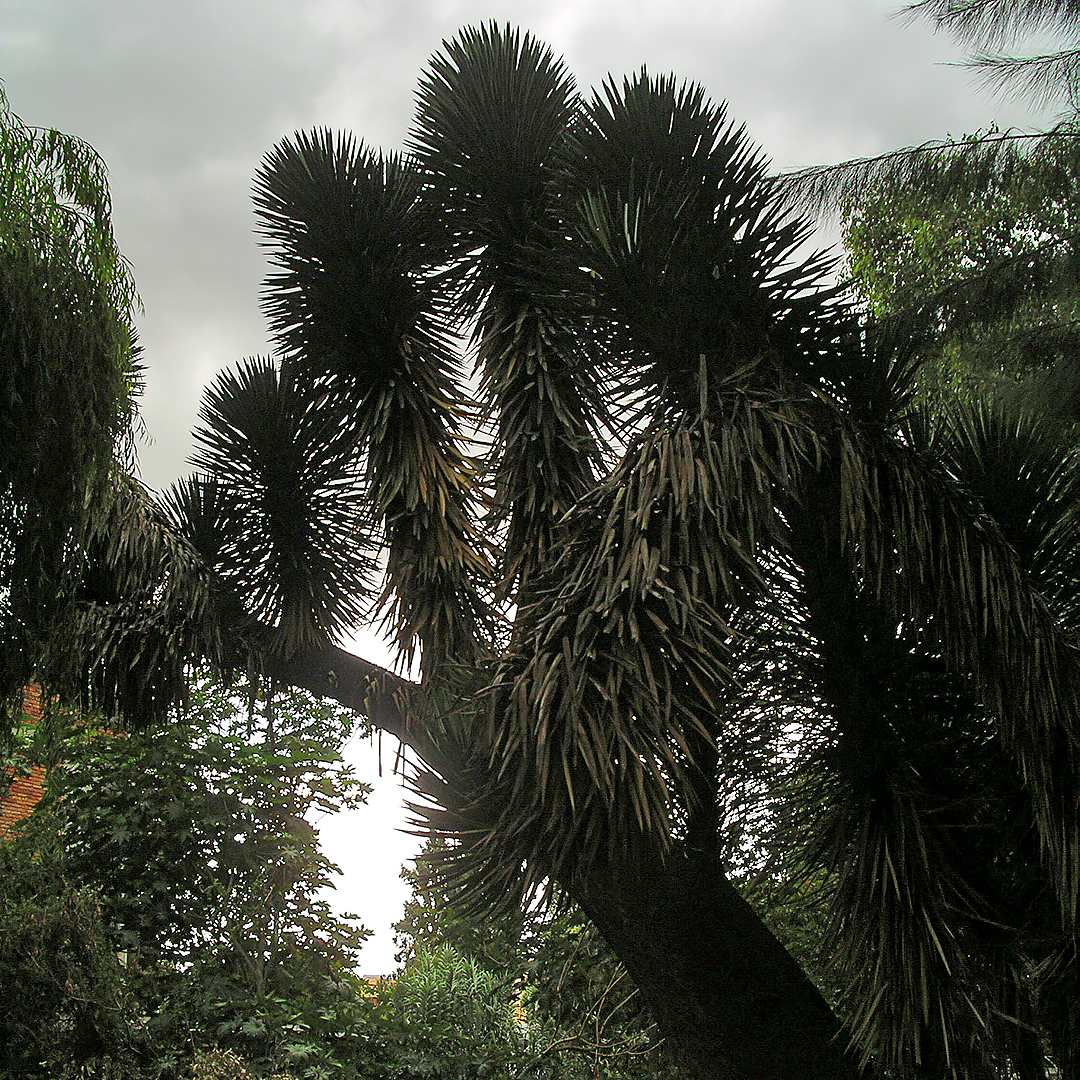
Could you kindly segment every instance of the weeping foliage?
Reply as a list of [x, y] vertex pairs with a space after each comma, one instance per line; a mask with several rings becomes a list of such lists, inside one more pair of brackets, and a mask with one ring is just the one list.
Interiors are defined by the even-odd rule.
[[[1034, 420], [1017, 421], [1004, 406], [980, 404], [933, 421], [912, 412], [888, 434], [862, 425], [861, 459], [886, 453], [962, 512], [976, 493], [987, 508], [1008, 507], [999, 529], [989, 517], [938, 527], [940, 509], [923, 490], [893, 499], [868, 483], [846, 486], [842, 447], [853, 421], [821, 440], [820, 469], [805, 475], [800, 500], [785, 506], [787, 551], [767, 617], [743, 623], [748, 643], [734, 652], [739, 690], [724, 701], [720, 759], [743, 783], [719, 785], [726, 812], [734, 815], [728, 849], [736, 865], [777, 866], [794, 906], [816, 897], [822, 964], [860, 1058], [901, 1075], [987, 1076], [1042, 1054], [1037, 1028], [1058, 1031], [1039, 1003], [1048, 983], [1034, 975], [1039, 965], [1057, 963], [1071, 936], [1067, 885], [1050, 879], [1060, 855], [1039, 854], [1040, 836], [1072, 828], [1070, 793], [1044, 815], [1031, 796], [1046, 780], [1026, 774], [976, 679], [971, 654], [956, 658], [942, 632], [956, 617], [947, 571], [959, 584], [957, 607], [967, 606], [959, 562], [935, 547], [947, 536], [978, 559], [977, 546], [997, 546], [1001, 559], [1022, 558], [1025, 576], [1046, 562], [1041, 542], [1071, 516], [1073, 502], [1058, 485], [1063, 469]], [[865, 515], [882, 526], [879, 543], [896, 548], [882, 577], [863, 560], [851, 528]], [[1034, 737], [1040, 755], [1059, 755], [1072, 739], [1060, 726], [1056, 734]], [[898, 519], [928, 503], [925, 521], [903, 526]], [[992, 598], [987, 605], [989, 623], [1012, 620]], [[914, 563], [922, 567], [919, 586], [900, 596]], [[850, 491], [867, 494], [864, 509], [844, 504]], [[967, 627], [970, 642], [986, 638], [985, 628]], [[1054, 767], [1069, 775], [1067, 758], [1056, 758]], [[1053, 1052], [1062, 1062], [1067, 1035]]]
[[1075, 160], [1078, 134], [1074, 124], [1067, 120], [1046, 132], [1024, 132], [992, 129], [959, 139], [934, 140], [920, 145], [832, 165], [814, 166], [782, 175], [776, 180], [799, 210], [813, 215], [830, 215], [859, 203], [866, 192], [886, 186], [932, 199], [961, 192], [979, 192], [992, 183], [1008, 184], [1028, 178], [1045, 177], [1051, 185], [1068, 175], [1069, 163]]
[[[972, 847], [984, 842], [993, 804], [979, 763], [993, 730], [984, 715], [928, 644], [926, 623], [908, 615], [902, 624], [852, 573], [837, 531], [838, 476], [820, 479], [806, 505], [793, 515], [793, 544], [803, 606], [799, 618], [812, 647], [790, 659], [774, 654], [787, 668], [790, 701], [802, 703], [805, 734], [792, 751], [797, 758], [788, 808], [795, 834], [782, 839], [781, 850], [801, 852], [802, 875], [823, 890], [828, 912], [824, 950], [837, 976], [853, 1042], [866, 1062], [875, 1057], [908, 1076], [925, 1067], [931, 1074], [964, 1075], [994, 1043], [985, 1030], [990, 1018], [972, 929], [981, 917], [1002, 918], [1000, 906], [990, 916], [974, 880]], [[1012, 769], [1004, 756], [996, 764]]]
[[554, 553], [556, 524], [592, 487], [604, 470], [599, 430], [609, 420], [608, 407], [597, 392], [600, 382], [578, 331], [581, 319], [559, 310], [564, 304], [532, 301], [528, 296], [495, 287], [477, 322], [475, 334], [478, 361], [482, 366], [482, 391], [486, 399], [485, 426], [494, 435], [488, 459], [493, 492], [487, 521], [494, 530], [506, 526], [502, 543], [500, 595], [511, 596], [515, 585], [524, 586], [544, 561]]
[[1008, 0], [922, 0], [905, 8], [913, 16], [929, 17], [938, 27], [946, 28], [966, 44], [980, 42], [990, 46], [1003, 44], [1010, 38], [1026, 32], [1067, 30], [1075, 25], [1077, 11], [1073, 0], [1027, 0], [1023, 4]]
[[97, 513], [105, 504], [113, 462], [129, 463], [139, 375], [132, 318], [137, 299], [128, 269], [113, 239], [106, 168], [92, 148], [71, 135], [28, 127], [12, 113], [0, 90], [0, 523], [0, 694], [6, 695], [28, 678], [53, 633], [71, 616], [66, 606], [78, 577], [80, 548]]
[[[1075, 740], [1069, 701], [1076, 669], [1069, 587], [1058, 592], [1049, 565], [1076, 514], [1054, 439], [1032, 419], [1018, 419], [999, 403], [958, 403], [936, 431], [910, 417], [903, 443], [851, 446], [841, 433], [838, 467], [818, 480], [805, 510], [793, 517], [808, 629], [817, 643], [794, 680], [811, 679], [803, 694], [819, 694], [793, 800], [807, 876], [826, 874], [830, 924], [826, 948], [844, 978], [850, 1029], [865, 1061], [875, 1056], [899, 1069], [968, 1077], [1042, 1054], [1032, 1026], [1045, 1025], [1060, 1062], [1068, 1041], [1038, 1004], [1045, 985], [1033, 972], [1061, 954], [1075, 924]], [[1019, 599], [1033, 577], [1046, 591]], [[957, 481], [979, 510], [958, 501]]]
[[[1080, 51], [1077, 40], [1080, 13], [1070, 0], [1026, 0], [1022, 4], [1011, 0], [921, 0], [905, 9], [910, 15], [927, 17], [939, 28], [947, 29], [961, 42], [978, 50], [968, 59], [968, 66], [978, 72], [986, 85], [995, 90], [1011, 90], [1040, 104], [1052, 103], [1064, 97], [1071, 110], [1077, 106], [1076, 92], [1080, 82]], [[1062, 46], [1052, 52], [1021, 56], [1001, 55], [997, 50], [1023, 41], [1026, 35], [1063, 36]]]

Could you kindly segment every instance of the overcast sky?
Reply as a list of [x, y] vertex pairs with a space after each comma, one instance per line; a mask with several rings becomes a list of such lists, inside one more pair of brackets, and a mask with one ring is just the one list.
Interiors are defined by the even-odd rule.
[[[110, 168], [116, 237], [132, 265], [146, 311], [139, 321], [147, 373], [142, 413], [153, 443], [141, 449], [142, 477], [157, 488], [183, 474], [201, 390], [217, 371], [243, 357], [269, 351], [257, 300], [265, 265], [254, 238], [249, 186], [261, 157], [282, 137], [313, 125], [345, 128], [383, 149], [401, 148], [410, 122], [415, 82], [428, 57], [463, 25], [493, 19], [530, 29], [563, 56], [582, 90], [644, 66], [701, 82], [750, 132], [780, 169], [831, 162], [997, 124], [1032, 128], [1040, 118], [1018, 105], [994, 102], [977, 88], [951, 38], [892, 16], [899, 4], [887, 0], [422, 0], [0, 0], [0, 74], [12, 107], [26, 122], [76, 133], [97, 148]], [[365, 971], [389, 971], [393, 952], [386, 929], [400, 898], [395, 867], [410, 846], [386, 839], [400, 799], [392, 786], [351, 820], [328, 823], [327, 844], [346, 871], [342, 906], [359, 911], [380, 936], [361, 961]], [[372, 765], [357, 756], [366, 780]]]

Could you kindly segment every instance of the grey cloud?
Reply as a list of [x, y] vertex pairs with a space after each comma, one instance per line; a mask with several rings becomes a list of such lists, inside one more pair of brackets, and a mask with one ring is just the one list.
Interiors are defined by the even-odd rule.
[[779, 168], [831, 160], [976, 128], [994, 118], [1006, 124], [1030, 122], [1022, 110], [993, 105], [972, 89], [968, 73], [941, 64], [960, 55], [949, 40], [888, 18], [894, 0], [557, 0], [95, 0], [0, 0], [0, 72], [14, 108], [29, 121], [78, 133], [98, 148], [111, 168], [117, 235], [133, 266], [147, 310], [140, 323], [149, 374], [143, 414], [156, 443], [142, 455], [145, 479], [158, 485], [183, 472], [201, 388], [218, 367], [268, 348], [257, 304], [264, 264], [256, 244], [249, 195], [251, 179], [261, 157], [281, 137], [302, 126], [348, 127], [374, 145], [400, 147], [411, 119], [415, 81], [427, 57], [461, 25], [494, 18], [531, 28], [562, 54], [584, 90], [647, 65], [700, 81], [764, 147]]

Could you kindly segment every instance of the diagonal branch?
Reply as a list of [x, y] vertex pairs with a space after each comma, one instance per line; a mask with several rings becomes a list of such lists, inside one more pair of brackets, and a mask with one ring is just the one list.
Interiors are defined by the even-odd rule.
[[305, 689], [319, 698], [331, 698], [364, 716], [376, 727], [398, 739], [440, 772], [448, 770], [452, 776], [456, 769], [451, 755], [437, 745], [418, 718], [418, 699], [422, 692], [421, 684], [409, 680], [381, 666], [331, 644], [307, 647], [289, 655], [268, 651], [260, 656], [264, 675], [292, 686]]

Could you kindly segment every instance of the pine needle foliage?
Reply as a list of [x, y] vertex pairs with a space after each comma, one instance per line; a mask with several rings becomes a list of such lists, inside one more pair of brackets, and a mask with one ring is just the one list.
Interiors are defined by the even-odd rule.
[[[998, 95], [1012, 93], [1040, 107], [1056, 104], [1062, 109], [1057, 123], [1045, 131], [991, 130], [973, 137], [949, 138], [837, 164], [812, 167], [786, 174], [781, 180], [802, 208], [810, 213], [849, 211], [866, 193], [883, 188], [934, 198], [959, 192], [978, 193], [995, 183], [1008, 187], [1022, 176], [1041, 178], [1051, 187], [1076, 156], [1078, 90], [1080, 10], [1069, 0], [922, 0], [901, 10], [908, 19], [925, 18], [976, 52], [966, 61]], [[1023, 56], [1001, 54], [995, 50], [1022, 48], [1026, 36], [1042, 34], [1059, 46], [1052, 51]]]
[[[1063, 98], [1071, 109], [1076, 109], [1080, 52], [1076, 45], [1080, 9], [1070, 0], [1025, 0], [1021, 3], [1004, 0], [923, 0], [906, 8], [908, 16], [929, 18], [937, 28], [947, 29], [962, 43], [977, 50], [967, 64], [980, 73], [985, 83], [994, 90], [1010, 90], [1039, 104], [1046, 104]], [[1064, 38], [1064, 46], [1052, 52], [1023, 56], [1001, 55], [997, 50], [1018, 45], [1030, 34]]]

